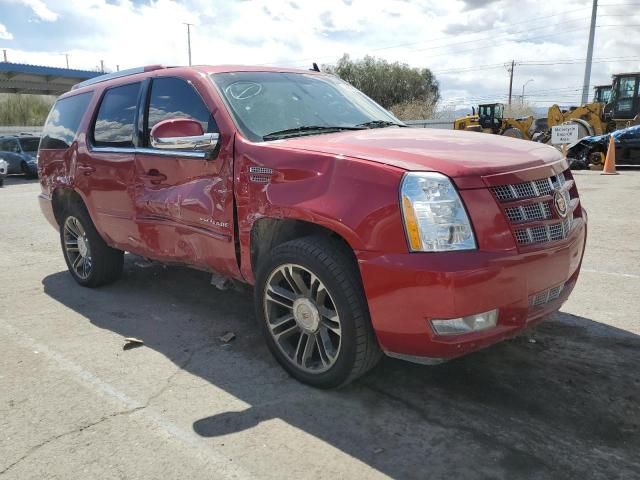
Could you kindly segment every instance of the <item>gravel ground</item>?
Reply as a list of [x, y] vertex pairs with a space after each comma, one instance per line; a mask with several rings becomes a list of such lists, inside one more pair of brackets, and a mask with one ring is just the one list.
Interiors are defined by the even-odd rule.
[[[578, 186], [589, 213], [590, 231], [583, 271], [572, 297], [559, 312], [529, 334], [434, 368], [387, 359], [357, 383], [338, 391], [317, 391], [291, 380], [273, 360], [255, 328], [250, 293], [215, 290], [206, 274], [182, 268], [140, 267], [128, 256], [122, 281], [99, 290], [80, 289], [67, 274], [55, 231], [44, 220], [37, 207], [38, 184], [10, 176], [0, 194], [0, 477], [10, 479], [307, 478], [586, 479], [640, 478], [640, 316], [640, 222], [636, 213], [640, 172], [625, 171], [618, 177], [601, 176], [594, 172], [575, 172]], [[143, 338], [145, 346], [123, 351], [124, 336]], [[237, 340], [225, 345], [218, 337], [231, 330]]]

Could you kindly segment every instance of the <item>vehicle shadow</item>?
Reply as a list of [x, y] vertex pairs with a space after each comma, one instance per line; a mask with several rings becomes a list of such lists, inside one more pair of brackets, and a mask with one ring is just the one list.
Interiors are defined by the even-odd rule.
[[21, 174], [14, 175], [9, 175], [4, 179], [4, 183], [3, 188], [15, 186], [20, 185], [37, 183], [39, 180], [36, 178], [28, 178]]
[[[206, 439], [243, 431], [274, 418], [281, 420], [325, 442], [386, 475], [397, 478], [639, 478], [640, 414], [639, 336], [584, 318], [561, 313], [540, 325], [531, 337], [523, 336], [457, 360], [434, 367], [420, 366], [385, 358], [378, 367], [352, 385], [336, 391], [320, 391], [301, 385], [288, 377], [270, 355], [256, 327], [250, 292], [220, 291], [207, 284], [208, 274], [186, 269], [155, 266], [141, 270], [127, 254], [124, 277], [118, 283], [95, 291], [78, 288], [66, 271], [53, 274], [43, 279], [44, 293], [84, 316], [98, 327], [144, 340], [145, 346], [160, 353], [191, 374], [196, 375], [251, 405], [243, 411], [214, 412], [193, 422], [193, 430]], [[230, 345], [222, 345], [218, 337], [231, 329], [238, 338]]]

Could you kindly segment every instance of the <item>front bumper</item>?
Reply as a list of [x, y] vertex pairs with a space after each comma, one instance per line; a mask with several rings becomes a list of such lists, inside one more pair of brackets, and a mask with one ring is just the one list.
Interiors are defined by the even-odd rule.
[[[586, 240], [586, 214], [574, 228], [568, 238], [552, 247], [527, 253], [470, 251], [466, 252], [388, 254], [360, 251], [357, 255], [373, 326], [381, 347], [388, 355], [424, 363], [453, 358], [490, 345], [512, 336], [560, 308], [573, 289], [579, 272]], [[495, 309], [499, 309], [497, 327], [484, 331], [452, 336], [439, 336], [431, 329], [430, 320], [455, 318]], [[550, 300], [534, 306], [530, 302], [544, 297], [544, 293], [562, 286], [559, 296], [549, 295]]]

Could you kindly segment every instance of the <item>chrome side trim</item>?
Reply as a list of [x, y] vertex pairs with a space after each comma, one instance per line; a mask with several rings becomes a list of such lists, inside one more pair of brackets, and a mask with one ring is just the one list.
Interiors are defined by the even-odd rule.
[[177, 150], [160, 150], [149, 148], [118, 147], [117, 147], [91, 147], [89, 151], [97, 153], [107, 153], [134, 154], [138, 153], [163, 156], [176, 157], [181, 157], [202, 159], [206, 159], [206, 152], [197, 152]]
[[141, 153], [153, 155], [167, 156], [174, 157], [174, 156], [190, 158], [205, 159], [208, 152], [198, 152], [175, 150], [160, 150], [149, 148], [138, 148], [135, 153]]

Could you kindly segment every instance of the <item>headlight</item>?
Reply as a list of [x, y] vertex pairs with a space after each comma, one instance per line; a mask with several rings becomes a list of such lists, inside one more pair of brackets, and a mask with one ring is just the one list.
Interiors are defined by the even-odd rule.
[[474, 234], [468, 217], [459, 195], [450, 180], [442, 174], [429, 172], [411, 172], [404, 176], [401, 187], [401, 197], [402, 209], [407, 237], [411, 251], [425, 251], [429, 252], [476, 249], [476, 244]]

